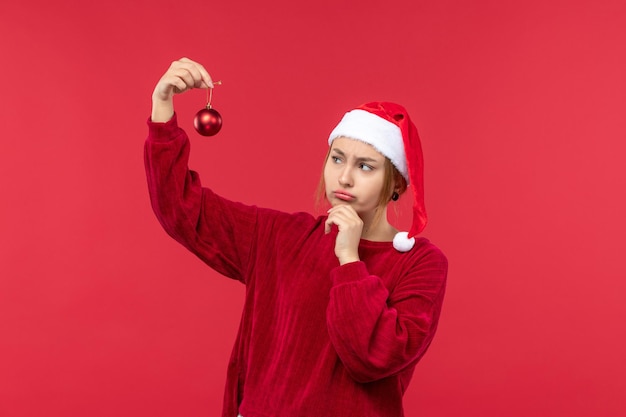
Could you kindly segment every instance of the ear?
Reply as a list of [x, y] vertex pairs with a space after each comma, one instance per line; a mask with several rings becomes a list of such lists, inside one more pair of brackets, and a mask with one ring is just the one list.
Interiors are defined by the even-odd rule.
[[407, 184], [405, 179], [400, 173], [396, 171], [396, 175], [395, 175], [393, 184], [394, 188], [394, 192], [399, 193], [397, 194], [401, 195], [405, 192], [407, 188]]

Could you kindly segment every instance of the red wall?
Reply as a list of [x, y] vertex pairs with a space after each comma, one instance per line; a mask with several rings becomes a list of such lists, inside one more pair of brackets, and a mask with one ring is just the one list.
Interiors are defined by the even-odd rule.
[[405, 401], [407, 416], [625, 416], [624, 379], [626, 264], [623, 260], [626, 204], [626, 144], [626, 7], [624, 1], [394, 1], [385, 6], [379, 1], [174, 2], [159, 0], [131, 2], [115, 0], [107, 2], [3, 2], [0, 8], [1, 83], [0, 216], [0, 416], [216, 416], [220, 410], [226, 363], [239, 319], [244, 288], [214, 273], [163, 232], [149, 206], [142, 156], [152, 88], [171, 61], [185, 55], [203, 63], [224, 85], [216, 88], [213, 103], [225, 119], [221, 134], [207, 140], [190, 131], [193, 114], [205, 104], [204, 91], [193, 91], [175, 100], [181, 123], [192, 135], [192, 167], [201, 172], [205, 183], [229, 198], [290, 211], [310, 210], [329, 131], [347, 109], [372, 99], [402, 102], [411, 112], [422, 137], [426, 163], [426, 199], [431, 221], [424, 234], [446, 251], [450, 261], [449, 286], [438, 335], [416, 372]]

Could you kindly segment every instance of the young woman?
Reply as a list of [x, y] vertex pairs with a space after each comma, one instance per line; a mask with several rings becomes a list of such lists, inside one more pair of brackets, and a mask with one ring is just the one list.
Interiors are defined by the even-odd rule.
[[[447, 275], [447, 261], [443, 253], [426, 239], [413, 237], [425, 227], [426, 219], [423, 201], [421, 149], [417, 132], [405, 109], [393, 103], [369, 103], [347, 113], [328, 137], [330, 147], [323, 171], [322, 188], [331, 207], [326, 216], [316, 217], [304, 213], [290, 214], [229, 201], [201, 186], [198, 174], [188, 169], [189, 139], [178, 125], [173, 106], [173, 96], [193, 88], [211, 88], [212, 79], [202, 65], [185, 58], [175, 61], [155, 86], [148, 138], [145, 145], [145, 161], [152, 206], [165, 231], [222, 275], [239, 280], [246, 285], [245, 303], [237, 337], [228, 368], [223, 417], [333, 417], [338, 416], [403, 417], [402, 398], [417, 363], [433, 339], [440, 313]], [[415, 197], [413, 224], [409, 232], [399, 232], [387, 221], [387, 205], [408, 187], [412, 187]]]

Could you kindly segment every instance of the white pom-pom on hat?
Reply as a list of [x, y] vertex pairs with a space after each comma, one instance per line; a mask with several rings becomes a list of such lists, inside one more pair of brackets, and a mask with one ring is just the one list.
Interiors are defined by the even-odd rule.
[[393, 239], [393, 247], [400, 252], [407, 252], [412, 249], [415, 243], [415, 237], [408, 238], [408, 232], [398, 232]]

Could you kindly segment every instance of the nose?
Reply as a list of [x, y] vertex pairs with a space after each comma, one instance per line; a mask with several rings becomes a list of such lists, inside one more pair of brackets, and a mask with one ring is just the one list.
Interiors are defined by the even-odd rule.
[[352, 187], [353, 185], [353, 179], [352, 174], [351, 167], [350, 167], [346, 165], [341, 171], [339, 176], [338, 179], [339, 184], [343, 187]]

